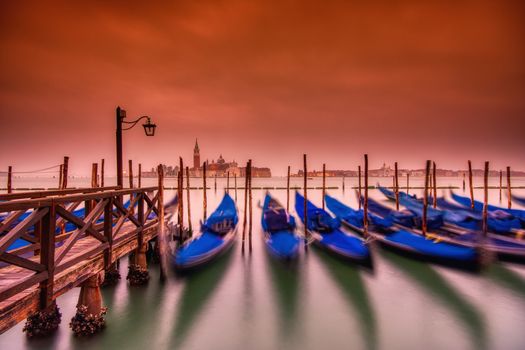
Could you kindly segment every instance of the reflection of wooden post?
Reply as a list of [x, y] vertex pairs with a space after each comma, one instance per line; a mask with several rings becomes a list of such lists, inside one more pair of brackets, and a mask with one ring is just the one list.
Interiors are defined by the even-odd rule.
[[323, 164], [322, 182], [322, 209], [325, 210], [325, 203], [326, 185], [326, 167], [324, 163]]
[[345, 175], [343, 172], [342, 179], [342, 189], [344, 193], [345, 187]]
[[189, 168], [190, 167], [186, 166], [186, 183], [187, 203], [188, 223], [189, 234], [191, 238], [192, 234], [192, 227], [191, 218], [190, 199], [190, 187], [189, 172]]
[[215, 172], [214, 183], [214, 189], [216, 192], [217, 188], [217, 175]]
[[437, 163], [433, 162], [433, 208], [436, 208], [437, 206], [437, 183], [436, 168], [436, 164]]
[[7, 193], [12, 193], [12, 166], [8, 166], [8, 170], [7, 185]]
[[499, 200], [500, 204], [502, 200], [502, 178], [503, 174], [501, 169], [499, 172]]
[[105, 172], [104, 174], [105, 161], [103, 158], [101, 161], [100, 182], [100, 186], [103, 187], [104, 187], [104, 180]]
[[130, 158], [128, 166], [129, 178], [129, 188], [132, 189], [134, 188], [133, 173], [133, 168], [132, 161]]
[[252, 229], [253, 213], [252, 208], [253, 204], [252, 195], [252, 161], [250, 158], [249, 163], [249, 250], [251, 254], [252, 248]]
[[308, 225], [307, 204], [308, 203], [307, 196], [307, 156], [305, 153], [303, 156], [303, 161], [304, 183], [304, 209], [303, 213], [304, 219], [304, 233], [305, 239], [304, 244], [305, 250], [307, 250], [308, 232]]
[[92, 167], [91, 182], [91, 187], [93, 188], [98, 187], [97, 181], [98, 173], [98, 163], [92, 163]]
[[427, 218], [428, 196], [429, 179], [430, 167], [430, 160], [427, 160], [426, 164], [425, 173], [424, 193], [423, 204], [422, 226], [422, 232], [425, 237], [426, 237], [427, 233]]
[[159, 215], [158, 236], [157, 243], [159, 244], [160, 266], [160, 280], [163, 281], [166, 279], [166, 272], [165, 259], [167, 252], [165, 233], [164, 200], [164, 187], [163, 183], [164, 179], [164, 175], [163, 168], [160, 163], [157, 168], [158, 180], [158, 205]]
[[483, 241], [484, 243], [487, 236], [488, 228], [487, 224], [488, 210], [488, 184], [489, 166], [489, 162], [487, 161], [485, 162], [484, 177], [484, 200], [482, 216]]
[[406, 184], [407, 183], [406, 187], [407, 195], [409, 194], [410, 185], [409, 182], [410, 174], [411, 173], [407, 172], [407, 180]]
[[203, 215], [204, 221], [206, 220], [207, 216], [207, 205], [206, 186], [207, 186], [206, 181], [206, 162], [204, 162], [203, 165]]
[[68, 179], [68, 169], [69, 157], [65, 156], [64, 158], [63, 169], [63, 178], [62, 189], [66, 189], [68, 184], [67, 185]]
[[138, 188], [141, 188], [141, 184], [142, 172], [142, 168], [141, 163], [139, 163], [138, 168]]
[[58, 189], [63, 189], [63, 164], [60, 164], [59, 175], [59, 180]]
[[363, 214], [363, 231], [364, 237], [368, 237], [368, 156], [366, 153], [364, 156], [364, 193]]
[[360, 210], [361, 210], [362, 204], [362, 194], [361, 177], [361, 166], [358, 166], [358, 199], [359, 205], [358, 203], [359, 209]]
[[290, 186], [290, 166], [288, 166], [287, 173], [287, 204], [286, 209], [288, 213], [289, 211], [289, 202], [290, 202], [289, 198]]
[[249, 176], [249, 162], [247, 162], [245, 170], [245, 176], [244, 197], [244, 206], [243, 221], [242, 242], [242, 250], [244, 253], [245, 241], [246, 230], [247, 218], [247, 206], [248, 196]]
[[472, 171], [472, 167], [470, 159], [468, 162], [469, 180], [470, 195], [471, 201], [471, 208], [474, 209], [474, 195], [473, 188]]
[[399, 191], [398, 172], [398, 164], [399, 163], [395, 162], [395, 179], [394, 184], [395, 190], [396, 208], [397, 211], [399, 211]]
[[508, 205], [508, 209], [511, 209], [511, 200], [512, 196], [511, 187], [511, 171], [510, 166], [507, 166], [507, 185]]

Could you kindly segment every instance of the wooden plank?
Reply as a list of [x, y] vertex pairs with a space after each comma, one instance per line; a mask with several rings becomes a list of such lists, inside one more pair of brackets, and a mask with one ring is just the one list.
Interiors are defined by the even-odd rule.
[[[86, 224], [83, 220], [59, 206], [57, 206], [57, 214], [61, 216], [69, 221], [79, 228], [83, 228]], [[87, 227], [86, 232], [88, 233], [97, 239], [102, 242], [106, 242], [107, 241], [105, 237], [100, 233], [96, 230], [94, 228], [92, 224]], [[97, 221], [100, 216], [99, 214], [99, 216], [95, 218]]]
[[68, 189], [60, 190], [52, 190], [29, 192], [22, 192], [7, 194], [0, 194], [0, 200], [9, 201], [17, 199], [22, 199], [27, 198], [27, 199], [56, 196], [62, 196], [79, 193], [91, 193], [95, 192], [112, 191], [120, 188], [117, 186], [109, 186], [111, 187], [89, 188]]
[[0, 234], [1, 234], [14, 224], [26, 211], [22, 210], [19, 211], [11, 212], [2, 222], [0, 225]]
[[45, 266], [28, 259], [23, 258], [19, 256], [9, 253], [5, 252], [0, 255], [0, 260], [4, 261], [17, 266], [37, 272], [40, 272], [45, 270]]
[[30, 276], [25, 276], [21, 278], [15, 282], [8, 285], [0, 288], [0, 303], [11, 297], [27, 289], [48, 278], [47, 270], [39, 273], [28, 275]]

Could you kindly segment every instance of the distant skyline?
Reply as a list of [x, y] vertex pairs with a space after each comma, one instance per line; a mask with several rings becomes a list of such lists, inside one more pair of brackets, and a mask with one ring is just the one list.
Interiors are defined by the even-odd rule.
[[145, 137], [140, 126], [124, 133], [124, 160], [130, 159], [148, 169], [159, 163], [176, 164], [180, 155], [191, 166], [195, 139], [199, 139], [202, 159], [216, 159], [220, 154], [243, 165], [251, 157], [255, 166], [270, 166], [274, 175], [284, 175], [289, 164], [294, 173], [302, 167], [302, 153], [309, 154], [309, 169], [320, 169], [324, 161], [328, 168], [355, 169], [362, 161], [362, 154], [369, 153], [371, 169], [398, 161], [401, 168], [422, 168], [426, 159], [435, 160], [439, 168], [465, 169], [470, 158], [475, 168], [481, 168], [485, 160], [491, 161], [491, 169], [498, 170], [508, 165], [517, 170], [525, 170], [525, 45], [525, 1], [478, 1], [462, 0], [453, 2], [408, 0], [380, 3], [337, 1], [224, 1], [139, 2], [95, 2], [43, 1], [1, 2], [0, 57], [0, 171], [12, 165], [15, 171], [38, 169], [61, 163], [63, 155], [71, 156], [71, 174], [89, 175], [91, 164], [105, 158], [107, 176], [115, 175], [115, 108], [119, 105], [133, 118], [148, 114], [158, 126], [155, 138]]

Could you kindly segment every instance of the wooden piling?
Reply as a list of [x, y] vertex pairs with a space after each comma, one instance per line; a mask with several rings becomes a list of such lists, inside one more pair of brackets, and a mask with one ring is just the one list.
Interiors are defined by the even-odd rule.
[[424, 194], [423, 201], [422, 230], [423, 236], [427, 237], [427, 217], [428, 199], [429, 177], [431, 161], [427, 159], [425, 170]]
[[361, 166], [358, 166], [358, 203], [358, 207], [360, 211], [362, 207], [362, 194], [361, 177]]
[[399, 211], [399, 191], [398, 172], [398, 164], [396, 161], [394, 165], [395, 167], [395, 177], [394, 182], [395, 192], [396, 206], [396, 210]]
[[473, 186], [472, 171], [472, 167], [471, 162], [472, 161], [468, 160], [468, 164], [469, 180], [469, 184], [471, 203], [471, 208], [474, 209], [474, 197]]
[[309, 239], [308, 230], [308, 225], [307, 204], [308, 203], [307, 196], [307, 155], [303, 153], [303, 161], [304, 183], [304, 208], [303, 212], [304, 222], [304, 246], [306, 251], [308, 248], [308, 237]]
[[63, 189], [63, 164], [60, 164], [59, 173], [59, 178], [58, 189]]
[[511, 171], [510, 166], [507, 166], [507, 187], [508, 205], [508, 209], [511, 209], [511, 201], [512, 197], [511, 184]]
[[182, 157], [179, 157], [179, 185], [178, 187], [179, 205], [178, 217], [179, 221], [179, 242], [181, 245], [183, 241], [184, 221], [184, 209], [183, 190], [184, 168], [183, 161]]
[[128, 166], [129, 184], [129, 188], [132, 189], [134, 188], [133, 173], [133, 166], [131, 158], [128, 162]]
[[343, 172], [342, 181], [342, 189], [344, 193], [345, 190], [345, 175]]
[[138, 168], [138, 188], [141, 188], [142, 186], [141, 187], [142, 171], [142, 167], [141, 163], [139, 163]]
[[164, 175], [162, 163], [157, 166], [158, 184], [158, 205], [159, 215], [158, 236], [157, 243], [159, 244], [160, 266], [160, 281], [166, 281], [166, 268], [167, 268], [165, 259], [167, 252], [167, 243], [165, 235], [164, 198]]
[[368, 236], [368, 154], [364, 154], [364, 193], [363, 214], [363, 234], [366, 239]]
[[206, 185], [207, 187], [206, 180], [206, 162], [204, 162], [203, 165], [203, 214], [204, 222], [207, 218], [207, 204]]
[[487, 237], [488, 229], [487, 221], [488, 213], [488, 184], [489, 166], [489, 162], [487, 161], [485, 162], [484, 177], [484, 200], [483, 204], [482, 221], [483, 236], [484, 242]]
[[436, 167], [436, 163], [434, 162], [432, 162], [433, 180], [433, 208], [435, 209], [437, 206], [437, 184]]
[[243, 220], [242, 241], [242, 252], [244, 252], [245, 242], [246, 231], [247, 219], [247, 206], [248, 196], [249, 176], [249, 162], [247, 162], [245, 170], [245, 176], [244, 197], [244, 201]]
[[62, 189], [67, 189], [68, 175], [68, 171], [69, 157], [67, 156], [64, 157], [63, 168]]
[[465, 191], [466, 187], [466, 183], [465, 179], [466, 175], [463, 171], [463, 179], [462, 186], [463, 192]]
[[325, 163], [323, 163], [322, 183], [322, 209], [325, 210], [325, 204], [326, 186], [326, 168]]
[[103, 187], [104, 187], [104, 183], [105, 171], [105, 161], [103, 158], [101, 161], [100, 178], [100, 186]]
[[7, 193], [12, 193], [12, 166], [8, 166], [7, 186]]
[[499, 172], [499, 200], [500, 204], [502, 200], [502, 181], [503, 173], [501, 169]]
[[234, 197], [236, 203], [237, 201], [237, 177], [235, 171], [234, 173]]
[[290, 166], [288, 166], [287, 171], [287, 200], [286, 209], [288, 213], [289, 211], [290, 193]]
[[192, 234], [192, 229], [191, 216], [190, 197], [190, 187], [189, 172], [189, 168], [190, 167], [186, 166], [186, 183], [187, 203], [187, 207], [188, 223], [189, 235], [191, 238]]
[[252, 205], [253, 207], [252, 190], [252, 161], [250, 158], [249, 163], [249, 231], [248, 229], [249, 235], [249, 248], [250, 254], [252, 251], [252, 230], [253, 214]]
[[214, 189], [216, 192], [217, 188], [217, 175], [215, 172], [214, 181]]
[[227, 176], [226, 189], [226, 193], [229, 194], [229, 187], [230, 189], [229, 182], [230, 177], [229, 175], [229, 171], [227, 171]]
[[411, 173], [407, 172], [406, 189], [407, 195], [409, 194], [410, 184], [409, 185], [410, 174]]
[[98, 163], [92, 163], [92, 167], [91, 182], [91, 187], [93, 188], [98, 187], [97, 179], [98, 177]]

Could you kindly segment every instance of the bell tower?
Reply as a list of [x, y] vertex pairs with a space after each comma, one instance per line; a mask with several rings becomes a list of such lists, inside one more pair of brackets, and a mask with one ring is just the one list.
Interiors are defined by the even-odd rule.
[[200, 152], [198, 143], [197, 139], [196, 139], [193, 156], [193, 168], [195, 169], [199, 169], [200, 167]]

